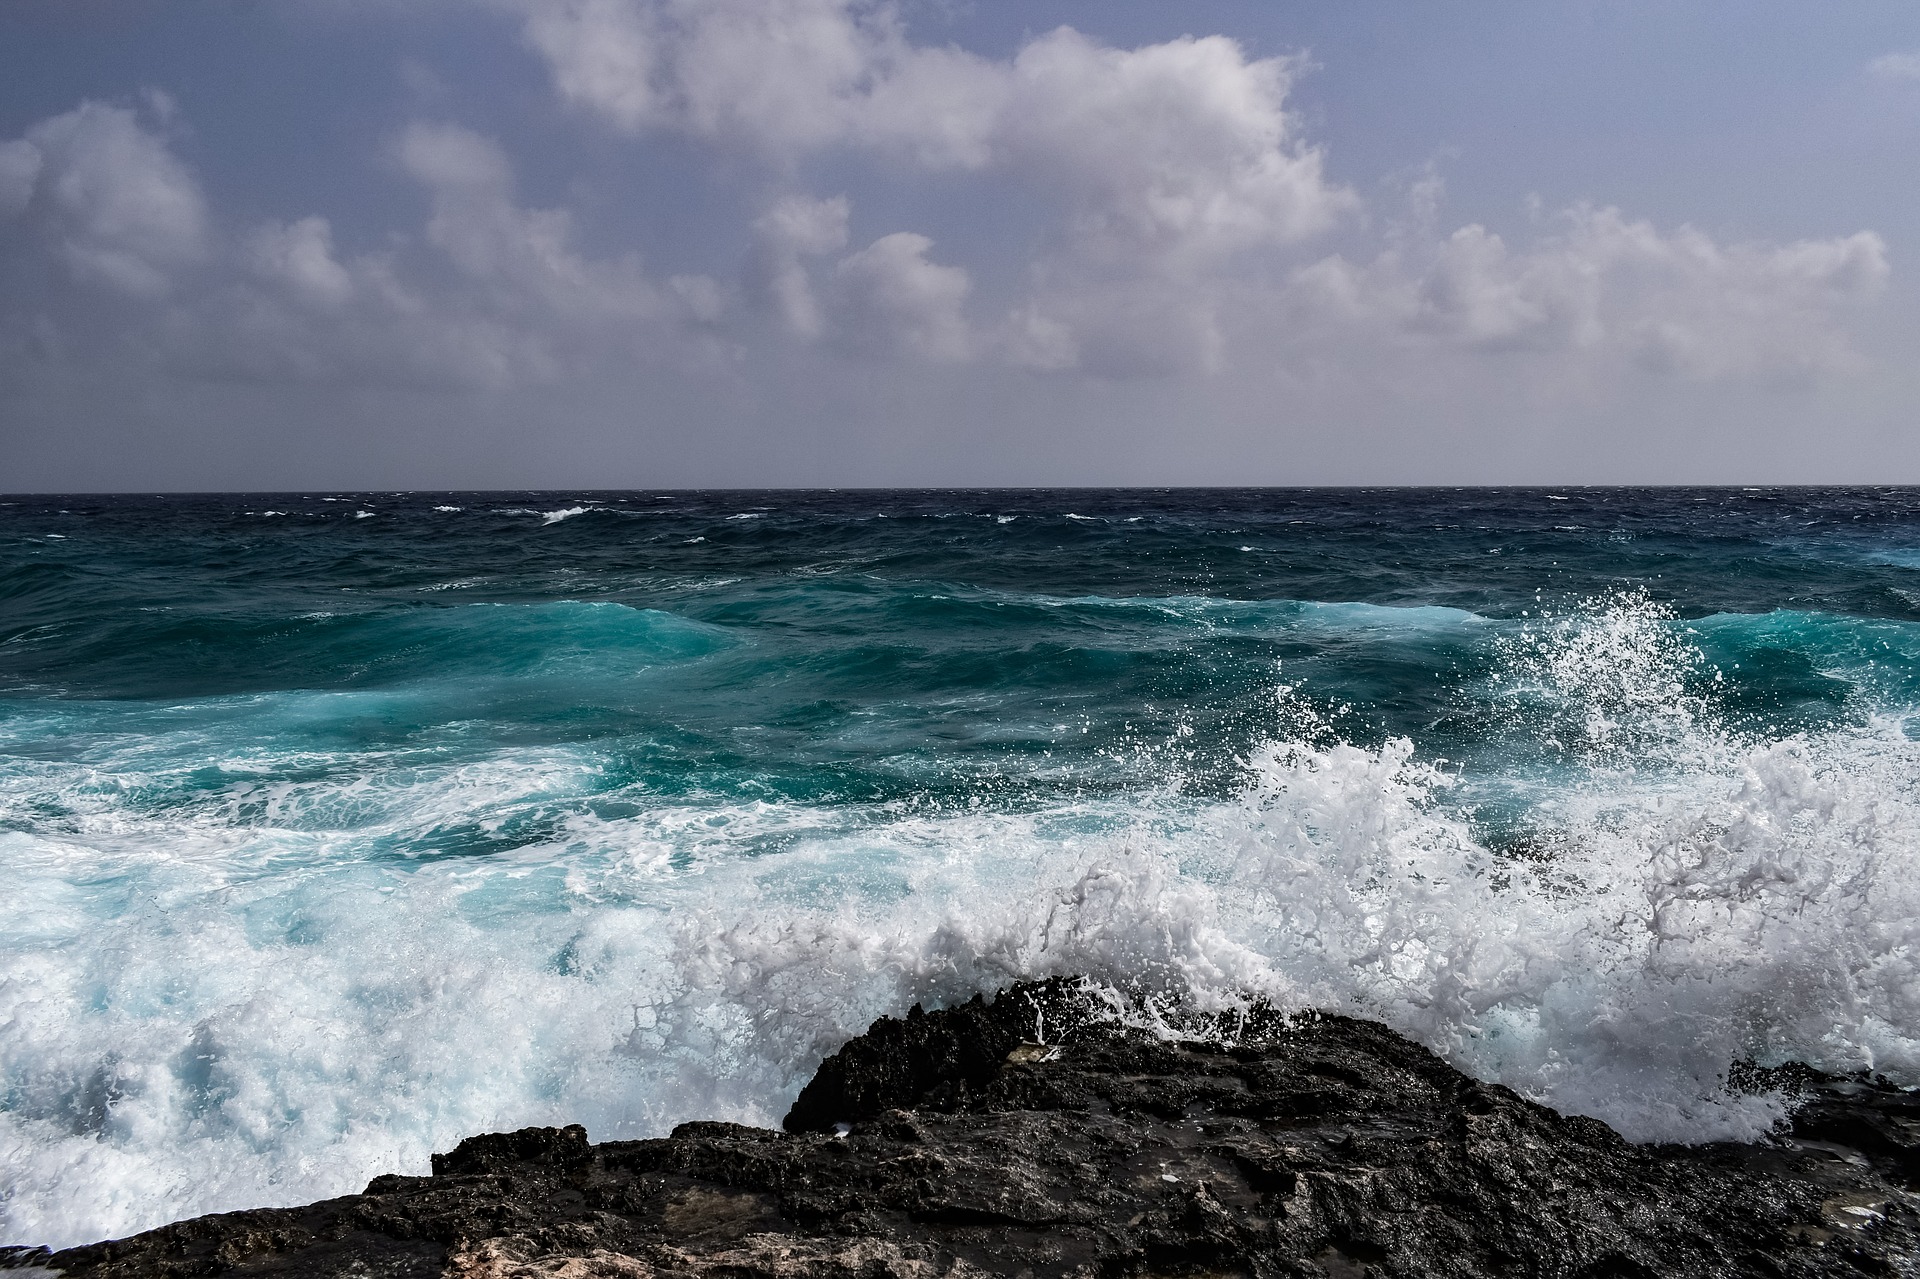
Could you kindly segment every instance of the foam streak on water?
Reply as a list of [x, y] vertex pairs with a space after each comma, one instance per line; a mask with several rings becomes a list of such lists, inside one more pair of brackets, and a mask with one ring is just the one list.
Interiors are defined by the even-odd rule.
[[599, 1139], [657, 1134], [690, 1117], [775, 1123], [815, 1064], [878, 1015], [1055, 973], [1221, 1009], [1253, 996], [1380, 1017], [1477, 1074], [1647, 1138], [1753, 1137], [1780, 1118], [1779, 1099], [1728, 1094], [1729, 1063], [1794, 1059], [1920, 1080], [1920, 741], [1920, 615], [1904, 604], [1920, 506], [1904, 494], [1646, 494], [1577, 490], [1562, 494], [324, 495], [111, 503], [67, 498], [8, 509], [0, 574], [0, 861], [10, 893], [0, 944], [0, 1238], [56, 1245], [127, 1232], [187, 1214], [345, 1193], [481, 1130], [580, 1121]]

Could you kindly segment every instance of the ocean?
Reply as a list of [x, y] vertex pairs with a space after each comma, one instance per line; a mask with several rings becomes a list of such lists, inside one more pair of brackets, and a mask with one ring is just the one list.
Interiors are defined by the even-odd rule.
[[346, 1194], [477, 1132], [580, 1121], [596, 1141], [658, 1135], [694, 1117], [774, 1125], [820, 1060], [879, 1015], [958, 1001], [1026, 977], [1074, 973], [1128, 994], [1139, 1016], [1233, 1010], [1254, 998], [1381, 1019], [1474, 1074], [1648, 1141], [1755, 1137], [1782, 1118], [1781, 1098], [1728, 1090], [1731, 1063], [1799, 1061], [1920, 1084], [1920, 489], [1582, 489], [351, 493], [5, 499], [0, 526], [0, 1242], [69, 1245], [200, 1213]]

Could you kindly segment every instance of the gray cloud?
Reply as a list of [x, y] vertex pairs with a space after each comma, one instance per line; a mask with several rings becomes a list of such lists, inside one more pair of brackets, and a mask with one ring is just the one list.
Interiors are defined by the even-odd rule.
[[439, 261], [397, 250], [341, 255], [329, 219], [317, 214], [223, 233], [198, 185], [160, 134], [127, 109], [88, 102], [0, 146], [0, 208], [11, 214], [4, 241], [24, 279], [40, 278], [34, 266], [61, 267], [73, 280], [128, 299], [118, 310], [107, 300], [82, 307], [63, 291], [16, 291], [13, 306], [41, 304], [32, 317], [15, 312], [12, 329], [31, 328], [42, 351], [76, 349], [59, 335], [61, 326], [83, 332], [110, 359], [138, 358], [197, 375], [265, 381], [381, 380], [395, 384], [500, 387], [553, 380], [612, 355], [711, 361], [716, 353], [710, 330], [727, 308], [726, 290], [708, 278], [682, 274], [662, 284], [647, 277], [635, 255], [593, 261], [574, 248], [573, 215], [562, 209], [525, 209], [515, 202], [511, 164], [496, 143], [455, 125], [416, 123], [402, 130], [393, 146], [393, 163], [430, 195], [431, 214], [420, 236]]
[[160, 137], [143, 126], [131, 110], [90, 101], [31, 127], [24, 137], [0, 145], [0, 208], [15, 221], [14, 234], [41, 246], [59, 260], [79, 283], [106, 287], [141, 298], [155, 298], [167, 293], [175, 275], [203, 259], [207, 250], [207, 210], [197, 184]]
[[963, 309], [972, 285], [964, 269], [932, 262], [927, 255], [934, 245], [927, 237], [910, 232], [895, 232], [840, 260], [835, 267], [834, 288], [843, 339], [858, 350], [899, 352], [934, 361], [961, 362], [970, 357], [973, 340]]
[[748, 274], [762, 300], [771, 306], [792, 334], [810, 339], [823, 335], [826, 325], [807, 266], [807, 259], [840, 250], [847, 244], [850, 203], [844, 195], [819, 200], [801, 195], [789, 195], [780, 199], [754, 222], [755, 248]]

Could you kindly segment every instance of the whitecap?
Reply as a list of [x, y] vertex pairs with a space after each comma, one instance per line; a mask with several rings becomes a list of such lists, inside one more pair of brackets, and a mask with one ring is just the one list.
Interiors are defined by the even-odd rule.
[[[775, 1123], [819, 1060], [880, 1014], [960, 1000], [1025, 977], [1080, 973], [1111, 987], [1226, 1010], [1254, 992], [1290, 1008], [1329, 1007], [1385, 1021], [1478, 1075], [1566, 1111], [1597, 1115], [1636, 1139], [1753, 1138], [1783, 1115], [1780, 1098], [1729, 1093], [1725, 1068], [1742, 1057], [1920, 1078], [1920, 748], [1892, 718], [1817, 734], [1746, 742], [1718, 727], [1685, 680], [1701, 660], [1682, 628], [1642, 597], [1513, 628], [1496, 653], [1513, 714], [1564, 740], [1584, 771], [1539, 792], [1524, 858], [1488, 841], [1457, 797], [1458, 777], [1411, 742], [1270, 741], [1251, 753], [1240, 793], [1207, 799], [1169, 787], [1010, 811], [947, 812], [650, 794], [637, 782], [602, 816], [608, 759], [586, 748], [513, 748], [455, 761], [412, 749], [332, 758], [304, 731], [276, 758], [249, 732], [216, 760], [233, 784], [180, 807], [151, 802], [168, 770], [207, 767], [207, 727], [183, 722], [174, 739], [94, 737], [84, 762], [11, 759], [0, 774], [0, 864], [11, 892], [0, 963], [0, 1070], [10, 1082], [0, 1133], [9, 1173], [0, 1238], [60, 1244], [123, 1234], [188, 1214], [344, 1194], [379, 1172], [425, 1173], [429, 1154], [477, 1131], [581, 1121], [596, 1140], [659, 1135], [686, 1118]], [[1313, 625], [1489, 626], [1457, 611], [1291, 605]], [[538, 834], [480, 856], [406, 859], [471, 826], [499, 835], [518, 820]], [[381, 714], [392, 694], [363, 693], [337, 705], [340, 723]], [[259, 703], [304, 725], [326, 699]], [[49, 707], [43, 715], [110, 715], [114, 709]], [[47, 740], [46, 724], [19, 722], [10, 731]]]

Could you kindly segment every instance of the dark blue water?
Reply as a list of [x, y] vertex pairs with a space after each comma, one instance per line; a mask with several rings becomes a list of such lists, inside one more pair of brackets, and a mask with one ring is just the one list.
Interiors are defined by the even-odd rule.
[[1920, 1069], [1915, 880], [1920, 674], [1920, 490], [1571, 489], [337, 494], [15, 498], [0, 506], [0, 863], [12, 892], [0, 960], [0, 1160], [17, 1173], [0, 1206], [8, 1240], [72, 1242], [199, 1211], [342, 1192], [483, 1128], [580, 1119], [600, 1138], [657, 1132], [686, 1117], [775, 1118], [819, 1057], [880, 1012], [1054, 971], [1215, 1004], [1249, 992], [1380, 1016], [1484, 1075], [1651, 1137], [1753, 1133], [1778, 1112], [1719, 1085], [1737, 1055]]

